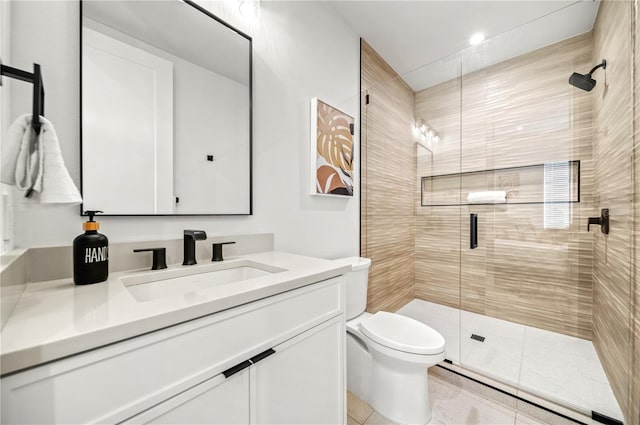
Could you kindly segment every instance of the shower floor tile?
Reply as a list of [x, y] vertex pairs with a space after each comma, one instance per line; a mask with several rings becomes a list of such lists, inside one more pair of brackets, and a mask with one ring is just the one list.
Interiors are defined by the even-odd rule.
[[[592, 343], [585, 340], [485, 316], [421, 300], [413, 300], [396, 312], [425, 323], [443, 335], [447, 343], [447, 358], [462, 367], [516, 387], [520, 390], [589, 415], [592, 410], [620, 420], [623, 417]], [[472, 333], [485, 337], [484, 343], [470, 338]]]
[[[460, 363], [478, 372], [500, 380], [505, 383], [518, 386], [525, 334], [523, 325], [462, 311], [461, 316], [461, 343], [461, 359]], [[477, 335], [486, 338], [482, 342], [472, 339], [471, 335]]]

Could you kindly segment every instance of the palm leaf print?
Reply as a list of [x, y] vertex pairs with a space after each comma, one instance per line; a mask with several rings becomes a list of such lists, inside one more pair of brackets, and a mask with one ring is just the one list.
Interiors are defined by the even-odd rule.
[[353, 119], [347, 115], [321, 102], [318, 102], [317, 129], [317, 153], [324, 158], [326, 162], [334, 166], [347, 172], [353, 171], [353, 137], [350, 126], [352, 123]]

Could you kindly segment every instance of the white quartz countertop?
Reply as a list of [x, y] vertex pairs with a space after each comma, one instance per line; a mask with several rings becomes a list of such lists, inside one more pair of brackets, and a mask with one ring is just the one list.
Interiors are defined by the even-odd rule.
[[[230, 264], [251, 261], [285, 270], [270, 275], [143, 302], [137, 301], [122, 283], [121, 278], [152, 273], [148, 270], [113, 273], [106, 282], [79, 286], [74, 284], [71, 278], [28, 284], [0, 334], [1, 349], [0, 366], [3, 375], [170, 326], [341, 275], [351, 270], [351, 266], [344, 263], [278, 252], [266, 252], [227, 259], [219, 264]], [[180, 269], [194, 270], [199, 267], [211, 267], [211, 262], [204, 261], [194, 266], [171, 265], [167, 270]]]

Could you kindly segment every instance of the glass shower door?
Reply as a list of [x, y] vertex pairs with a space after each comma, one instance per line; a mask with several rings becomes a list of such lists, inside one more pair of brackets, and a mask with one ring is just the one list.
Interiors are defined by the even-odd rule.
[[[587, 218], [597, 214], [592, 124], [593, 96], [568, 85], [568, 76], [576, 69], [590, 69], [592, 38], [583, 35], [498, 63], [492, 57], [500, 36], [462, 52], [460, 182], [461, 212], [460, 250], [461, 254], [460, 292], [461, 319], [460, 352], [462, 366], [510, 385], [516, 389], [587, 414], [594, 410], [615, 414], [607, 406], [616, 405], [594, 345], [594, 282], [592, 272], [594, 265], [594, 235], [586, 231]], [[472, 246], [475, 233], [478, 245]]]
[[[628, 2], [602, 2], [594, 30], [512, 58], [504, 56], [502, 41], [523, 36], [517, 28], [415, 72], [429, 77], [430, 85], [415, 92], [416, 127], [440, 136], [428, 144], [417, 131], [417, 165], [421, 203], [416, 209], [415, 297], [434, 312], [423, 320], [446, 337], [448, 359], [468, 370], [510, 385], [512, 390], [590, 416], [593, 411], [621, 420], [623, 411], [628, 411], [631, 362], [630, 320], [634, 282], [632, 277], [633, 239], [633, 91], [629, 89], [632, 55], [629, 34], [631, 8]], [[585, 72], [604, 57], [614, 66], [599, 74], [598, 85], [589, 93], [567, 83], [572, 72]], [[610, 234], [603, 233], [599, 224], [586, 228], [589, 221], [598, 222], [604, 208], [610, 210]], [[457, 67], [457, 75], [442, 79], [442, 69]], [[457, 311], [460, 316], [438, 320], [450, 311]], [[600, 22], [616, 22], [608, 32]], [[411, 81], [411, 73], [402, 77]]]
[[421, 308], [412, 316], [422, 321], [444, 336], [446, 343], [446, 359], [460, 365], [460, 249], [461, 209], [459, 192], [460, 182], [460, 82], [461, 54], [454, 54], [403, 76], [407, 82], [427, 76], [431, 86], [415, 92], [415, 115], [414, 134], [417, 163], [418, 202], [416, 206], [415, 259], [415, 297]]

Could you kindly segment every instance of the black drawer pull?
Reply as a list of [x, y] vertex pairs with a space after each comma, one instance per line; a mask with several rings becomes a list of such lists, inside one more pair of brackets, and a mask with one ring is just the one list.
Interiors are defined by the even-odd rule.
[[250, 366], [252, 365], [251, 361], [247, 360], [246, 360], [222, 372], [226, 379], [233, 375], [237, 373]]
[[238, 364], [222, 372], [226, 379], [227, 378], [254, 364], [275, 353], [276, 351], [271, 348], [258, 354], [253, 357]]
[[249, 361], [254, 364], [275, 353], [274, 349], [271, 348], [251, 358], [250, 359]]

